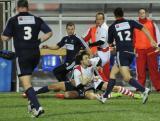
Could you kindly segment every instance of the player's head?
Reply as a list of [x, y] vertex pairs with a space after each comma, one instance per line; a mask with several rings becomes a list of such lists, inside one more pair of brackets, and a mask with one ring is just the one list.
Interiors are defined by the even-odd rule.
[[147, 14], [147, 10], [144, 8], [140, 8], [138, 11], [138, 15], [140, 19], [145, 19], [147, 16], [146, 12]]
[[114, 10], [114, 14], [115, 18], [122, 18], [124, 15], [123, 9], [119, 7]]
[[75, 24], [72, 22], [68, 22], [66, 25], [66, 30], [68, 35], [74, 35], [75, 33]]
[[86, 66], [86, 67], [90, 65], [90, 56], [88, 52], [87, 51], [83, 51], [79, 53], [76, 57], [76, 64], [78, 65], [82, 65]]
[[96, 15], [96, 25], [100, 26], [104, 23], [105, 19], [105, 16], [103, 12], [98, 12]]
[[18, 0], [17, 5], [17, 11], [20, 12], [24, 12], [28, 11], [28, 6], [29, 8], [28, 1], [26, 0]]

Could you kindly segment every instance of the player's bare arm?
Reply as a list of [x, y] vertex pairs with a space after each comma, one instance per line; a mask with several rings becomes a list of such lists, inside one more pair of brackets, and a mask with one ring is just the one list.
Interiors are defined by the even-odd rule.
[[152, 37], [149, 33], [148, 29], [144, 26], [142, 29], [142, 30], [146, 35], [151, 43], [152, 46], [156, 48], [157, 48], [157, 44], [155, 40], [154, 42], [154, 39]]
[[40, 42], [42, 43], [46, 41], [50, 38], [52, 37], [53, 33], [51, 32], [49, 32], [43, 35], [39, 38]]
[[42, 49], [45, 49], [56, 50], [60, 48], [58, 45], [54, 45], [50, 46], [46, 45], [44, 45], [43, 44]]

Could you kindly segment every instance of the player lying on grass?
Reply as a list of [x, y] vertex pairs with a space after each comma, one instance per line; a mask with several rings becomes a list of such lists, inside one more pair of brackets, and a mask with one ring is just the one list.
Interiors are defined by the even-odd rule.
[[[76, 61], [77, 59], [79, 65], [76, 66], [73, 71], [73, 78], [69, 81], [63, 82], [59, 82], [51, 84], [51, 85], [40, 88], [37, 92], [37, 94], [45, 93], [50, 91], [51, 90], [58, 92], [56, 91], [62, 91], [66, 92], [64, 94], [65, 98], [83, 98], [92, 99], [96, 99], [97, 95], [97, 94], [94, 93], [94, 90], [106, 90], [108, 82], [104, 82], [99, 76], [95, 76], [95, 72], [97, 64], [100, 62], [100, 58], [99, 57], [91, 58], [90, 60], [90, 56], [85, 50], [78, 55]], [[115, 86], [113, 91], [115, 92], [119, 92], [120, 93], [134, 98], [135, 97], [136, 99], [134, 92], [133, 94], [130, 90], [120, 86]]]

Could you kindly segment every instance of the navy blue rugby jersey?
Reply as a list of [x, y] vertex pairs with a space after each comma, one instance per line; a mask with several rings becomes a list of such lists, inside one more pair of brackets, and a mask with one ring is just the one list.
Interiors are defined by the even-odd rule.
[[134, 28], [140, 29], [140, 31], [143, 27], [144, 26], [139, 23], [133, 20], [129, 20], [125, 19], [121, 18], [123, 19], [116, 20], [109, 28], [108, 33], [109, 34], [108, 37], [108, 42], [109, 44], [113, 43], [114, 39], [116, 43], [116, 47], [117, 51], [131, 51], [135, 50], [133, 48], [133, 34]]
[[40, 31], [41, 31], [45, 33], [51, 32], [51, 30], [47, 24], [40, 18], [33, 15], [27, 12], [20, 12], [19, 14], [15, 15], [16, 16], [10, 18], [7, 23], [6, 27], [2, 34], [6, 36], [8, 36], [13, 37], [15, 50], [18, 51], [31, 49], [35, 49], [39, 48], [40, 41], [39, 43], [38, 38], [38, 36]]
[[71, 62], [75, 60], [75, 56], [78, 54], [81, 49], [85, 49], [86, 48], [83, 42], [81, 41], [84, 41], [75, 35], [70, 35], [72, 36], [67, 36], [63, 37], [59, 43], [56, 44], [60, 47], [65, 47], [67, 51], [66, 54], [66, 62]]

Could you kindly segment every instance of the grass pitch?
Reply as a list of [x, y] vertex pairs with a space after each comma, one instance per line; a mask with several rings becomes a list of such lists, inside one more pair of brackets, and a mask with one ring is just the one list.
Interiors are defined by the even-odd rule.
[[147, 103], [146, 104], [142, 104], [142, 100], [131, 99], [127, 97], [121, 97], [117, 99], [112, 99], [108, 100], [105, 104], [101, 104], [101, 103], [95, 100], [77, 99], [74, 100], [60, 99], [53, 98], [53, 94], [49, 93], [50, 94], [44, 94], [39, 96], [39, 99], [41, 103], [45, 110], [45, 114], [41, 117], [37, 118], [31, 118], [29, 114], [27, 112], [27, 100], [21, 97], [22, 96], [18, 93], [0, 93], [0, 121], [35, 121], [33, 120], [41, 121], [159, 121], [160, 119], [160, 94], [155, 93], [151, 93], [151, 94]]

